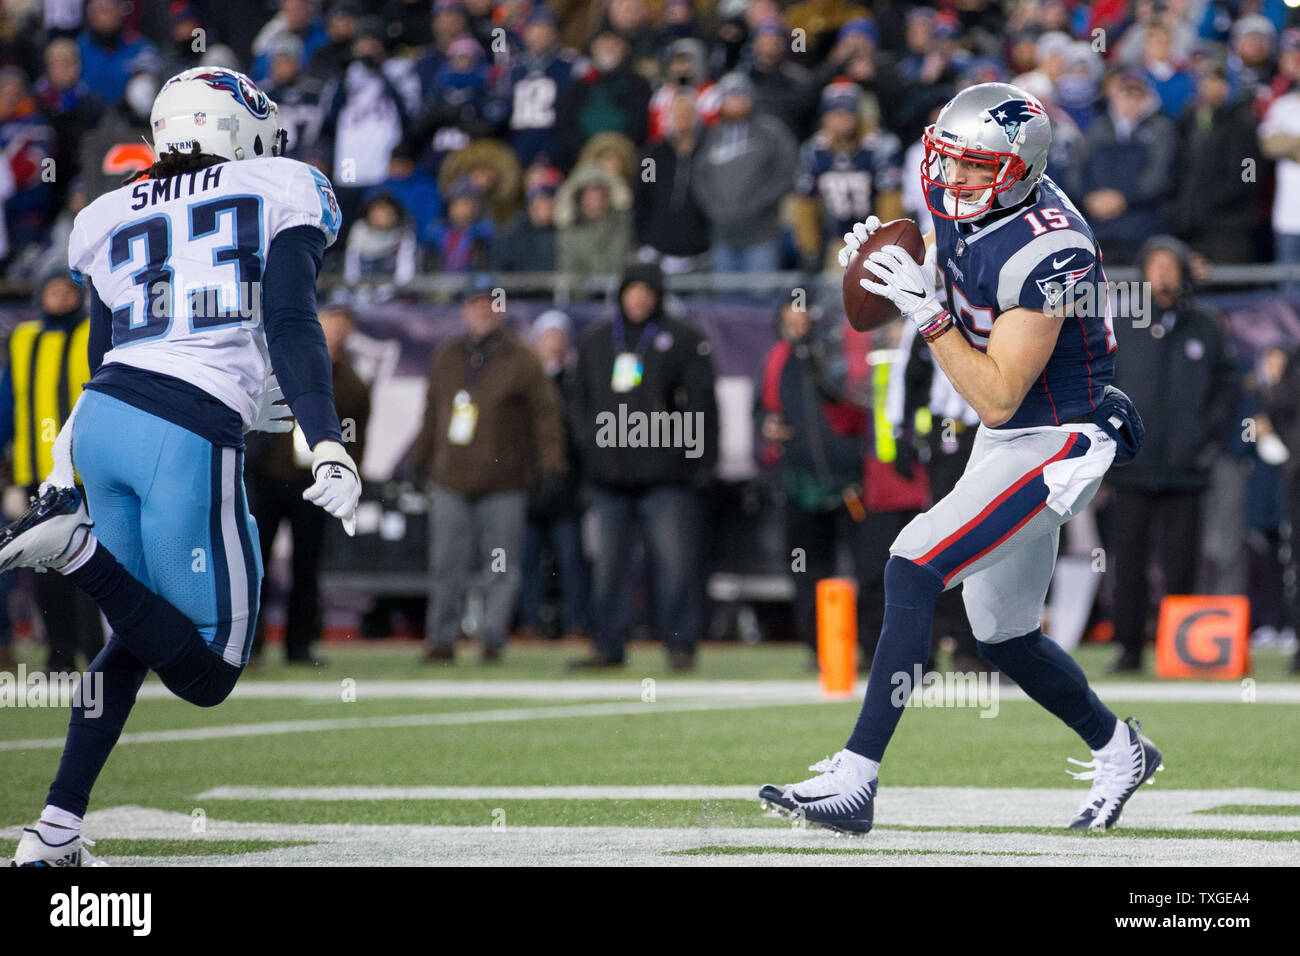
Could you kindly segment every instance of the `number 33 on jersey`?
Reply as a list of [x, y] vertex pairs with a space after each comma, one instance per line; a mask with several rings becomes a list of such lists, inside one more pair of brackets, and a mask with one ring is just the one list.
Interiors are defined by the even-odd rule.
[[306, 224], [324, 232], [327, 246], [335, 240], [342, 219], [329, 179], [306, 164], [282, 156], [220, 163], [197, 171], [161, 179], [144, 179], [101, 196], [76, 217], [68, 249], [71, 269], [90, 280], [95, 292], [112, 313], [112, 346], [104, 358], [189, 381], [239, 412], [247, 425], [253, 418], [269, 364], [261, 324], [261, 281], [269, 245], [280, 232]]

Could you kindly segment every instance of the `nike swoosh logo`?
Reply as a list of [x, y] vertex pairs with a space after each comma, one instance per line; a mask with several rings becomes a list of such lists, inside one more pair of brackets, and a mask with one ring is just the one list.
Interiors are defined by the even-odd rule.
[[1052, 263], [1052, 269], [1058, 269], [1069, 262], [1078, 255], [1075, 253], [1065, 259], [1058, 261], [1054, 259]]
[[826, 800], [840, 795], [837, 793], [829, 794], [817, 797], [806, 797], [802, 796], [796, 791], [792, 791], [791, 796], [796, 800], [802, 803], [814, 803]]

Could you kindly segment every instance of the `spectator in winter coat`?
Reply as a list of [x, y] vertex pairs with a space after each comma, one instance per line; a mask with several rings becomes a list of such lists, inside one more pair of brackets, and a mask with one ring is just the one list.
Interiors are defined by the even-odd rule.
[[694, 195], [710, 221], [710, 238], [715, 270], [722, 272], [775, 272], [780, 266], [780, 203], [792, 189], [797, 161], [797, 143], [779, 119], [755, 112], [753, 83], [743, 74], [731, 73], [719, 82], [722, 99], [719, 123], [705, 135], [692, 183]]
[[521, 584], [527, 491], [539, 475], [555, 480], [565, 474], [564, 429], [558, 394], [533, 351], [503, 328], [505, 313], [497, 308], [489, 278], [475, 276], [462, 308], [467, 332], [441, 348], [430, 362], [424, 424], [410, 455], [416, 468], [433, 480], [433, 573], [436, 593], [429, 614], [427, 661], [451, 664], [460, 628], [463, 599], [478, 570], [483, 570], [485, 610], [481, 636], [484, 662], [499, 661]]
[[1171, 226], [1170, 203], [1175, 190], [1178, 159], [1177, 129], [1160, 111], [1159, 101], [1142, 74], [1131, 71], [1110, 78], [1106, 111], [1095, 119], [1085, 135], [1076, 163], [1076, 181], [1073, 192], [1078, 196], [1108, 263], [1131, 264], [1142, 242], [1151, 235], [1168, 232]]
[[709, 244], [709, 223], [692, 189], [692, 181], [698, 168], [702, 130], [697, 118], [695, 94], [685, 88], [675, 96], [671, 109], [664, 118], [665, 139], [650, 147], [641, 164], [654, 174], [636, 179], [635, 213], [637, 241], [641, 248], [639, 254], [642, 259], [656, 259], [665, 271], [671, 273], [706, 267]]
[[344, 276], [348, 284], [356, 284], [365, 279], [381, 278], [402, 285], [414, 278], [417, 262], [417, 243], [414, 229], [405, 213], [393, 197], [386, 193], [379, 193], [369, 200], [364, 207], [362, 221], [355, 224], [348, 236], [345, 254]]
[[577, 167], [558, 192], [556, 202], [557, 248], [557, 268], [575, 281], [574, 289], [580, 293], [588, 276], [618, 274], [630, 255], [632, 237], [632, 195], [626, 184], [613, 176], [597, 163]]
[[524, 51], [512, 60], [504, 80], [510, 96], [511, 110], [508, 125], [510, 143], [521, 165], [526, 167], [537, 161], [553, 164], [559, 160], [557, 136], [558, 109], [575, 77], [577, 58], [574, 52], [561, 46], [555, 17], [546, 7], [537, 7], [531, 15], [523, 34]]
[[[717, 454], [717, 413], [714, 372], [708, 343], [696, 330], [666, 314], [663, 308], [663, 278], [658, 266], [637, 264], [623, 274], [615, 319], [598, 323], [580, 346], [568, 413], [592, 491], [597, 530], [591, 656], [576, 663], [578, 667], [622, 667], [633, 583], [628, 576], [632, 553], [629, 536], [639, 532], [645, 543], [647, 571], [653, 577], [654, 629], [665, 643], [672, 669], [690, 669], [703, 622], [692, 592], [701, 570], [697, 566], [699, 489], [710, 480]], [[658, 440], [652, 444], [649, 429], [655, 427]]]
[[[1179, 237], [1214, 263], [1242, 263], [1259, 261], [1257, 240], [1263, 227], [1259, 202], [1259, 151], [1256, 126], [1250, 102], [1232, 98], [1224, 68], [1215, 66], [1199, 79], [1196, 99], [1183, 117], [1180, 132], [1181, 185], [1175, 208], [1175, 228]], [[1253, 167], [1243, 165], [1252, 159]]]
[[495, 232], [492, 222], [484, 216], [482, 192], [465, 176], [453, 184], [446, 194], [446, 217], [438, 221], [434, 234], [434, 243], [440, 269], [444, 272], [457, 273], [484, 269], [487, 265]]
[[152, 58], [156, 64], [158, 54], [152, 43], [137, 34], [124, 23], [123, 5], [116, 0], [90, 0], [86, 8], [86, 29], [79, 40], [83, 76], [88, 84], [106, 104], [112, 104], [124, 97], [127, 83], [139, 68], [142, 58]]
[[1200, 510], [1213, 462], [1222, 447], [1237, 404], [1238, 375], [1215, 316], [1198, 305], [1193, 295], [1188, 247], [1168, 237], [1154, 237], [1141, 249], [1138, 260], [1143, 280], [1151, 285], [1152, 307], [1148, 322], [1116, 321], [1118, 348], [1114, 384], [1130, 396], [1143, 419], [1146, 440], [1139, 456], [1127, 466], [1110, 470], [1106, 479], [1116, 494], [1112, 506], [1115, 639], [1122, 651], [1112, 667], [1117, 671], [1140, 670], [1148, 623], [1150, 542], [1158, 528], [1161, 551], [1158, 556], [1167, 594], [1192, 593], [1200, 551]]
[[591, 65], [568, 90], [560, 105], [557, 134], [561, 165], [566, 168], [574, 164], [582, 145], [597, 133], [608, 131], [621, 132], [638, 145], [646, 140], [651, 89], [647, 81], [634, 70], [629, 61], [628, 42], [613, 30], [605, 29], [591, 41]]
[[557, 169], [550, 169], [545, 176], [535, 176], [528, 190], [525, 210], [517, 215], [505, 232], [499, 235], [493, 243], [491, 257], [493, 270], [501, 272], [544, 272], [555, 271], [557, 262], [555, 217], [556, 195], [562, 176]]

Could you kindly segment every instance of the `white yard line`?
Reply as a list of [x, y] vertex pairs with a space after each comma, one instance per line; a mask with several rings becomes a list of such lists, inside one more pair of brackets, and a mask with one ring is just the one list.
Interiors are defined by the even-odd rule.
[[[106, 839], [309, 841], [312, 845], [227, 855], [193, 856], [106, 857], [113, 865], [251, 866], [516, 865], [641, 865], [674, 866], [722, 865], [913, 866], [1061, 865], [1078, 866], [1294, 866], [1300, 853], [1296, 844], [1260, 841], [1098, 837], [879, 830], [860, 840], [840, 839], [825, 831], [781, 828], [713, 828], [527, 827], [241, 823], [207, 819], [205, 833], [195, 835], [190, 814], [121, 806], [88, 814], [86, 832]], [[759, 849], [742, 855], [673, 855], [678, 852], [718, 846]], [[841, 853], [760, 852], [776, 848], [799, 850], [874, 851]], [[2, 833], [14, 839], [17, 828]], [[919, 855], [898, 856], [899, 850]]]
[[[640, 678], [621, 680], [391, 680], [361, 678], [347, 689], [357, 700], [396, 699], [637, 700], [649, 689]], [[655, 699], [738, 698], [748, 700], [799, 700], [814, 702], [826, 699], [815, 680], [747, 680], [701, 681], [652, 679]], [[1155, 683], [1141, 682], [1104, 682], [1091, 685], [1103, 700], [1143, 702], [1242, 703], [1245, 690], [1240, 682], [1170, 682]], [[266, 699], [341, 700], [345, 673], [336, 680], [243, 680], [230, 695], [235, 699]], [[1258, 703], [1300, 703], [1300, 682], [1254, 683], [1251, 692]], [[141, 699], [175, 699], [162, 685], [151, 680], [138, 693]], [[1029, 698], [1017, 687], [1001, 686], [999, 692], [1002, 701], [1023, 701]], [[862, 681], [852, 696], [859, 697], [866, 689]]]
[[[234, 786], [212, 788], [194, 796], [195, 801], [218, 800], [320, 801], [467, 800], [529, 801], [536, 800], [620, 800], [693, 801], [757, 800], [758, 784], [739, 786], [678, 785], [608, 786], [309, 786], [280, 787]], [[876, 821], [899, 826], [1061, 826], [1087, 792], [1085, 787], [1048, 789], [932, 787], [882, 787], [877, 802]], [[1300, 815], [1207, 814], [1198, 812], [1229, 804], [1300, 807], [1300, 792], [1253, 789], [1187, 790], [1161, 789], [1158, 783], [1136, 793], [1124, 811], [1124, 826], [1175, 829], [1267, 830], [1300, 831]]]
[[[794, 706], [811, 703], [805, 700], [778, 700], [686, 700], [666, 703], [618, 702], [428, 714], [263, 722], [160, 731], [127, 732], [120, 735], [118, 745], [191, 741], [363, 729], [484, 724], [535, 720], [601, 716], [650, 715], [677, 712], [744, 709], [782, 705]], [[0, 752], [63, 748], [65, 737], [0, 741]]]

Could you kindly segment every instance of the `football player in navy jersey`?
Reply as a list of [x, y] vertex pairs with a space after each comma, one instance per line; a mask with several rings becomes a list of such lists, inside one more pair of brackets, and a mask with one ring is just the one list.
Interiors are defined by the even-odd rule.
[[[1111, 464], [1132, 459], [1141, 444], [1141, 421], [1129, 399], [1111, 385], [1116, 344], [1099, 251], [1088, 224], [1045, 173], [1052, 127], [1040, 101], [1008, 83], [986, 83], [966, 88], [950, 101], [925, 133], [921, 178], [935, 225], [920, 266], [898, 245], [885, 246], [868, 257], [863, 288], [890, 299], [917, 328], [950, 381], [982, 419], [966, 470], [952, 492], [910, 523], [893, 543], [885, 571], [886, 611], [861, 713], [844, 750], [812, 767], [818, 775], [797, 784], [763, 787], [759, 798], [772, 809], [842, 832], [863, 834], [871, 828], [880, 761], [929, 653], [934, 604], [940, 593], [959, 584], [981, 654], [1081, 737], [1094, 756], [1075, 777], [1093, 782], [1068, 828], [1106, 830], [1115, 825], [1128, 798], [1161, 767], [1162, 755], [1131, 718], [1121, 722], [1098, 698], [1075, 661], [1040, 630], [1041, 611], [1054, 568], [1060, 526], [1089, 503]], [[881, 224], [874, 216], [846, 234], [841, 266]], [[943, 290], [936, 295], [936, 266]]]

